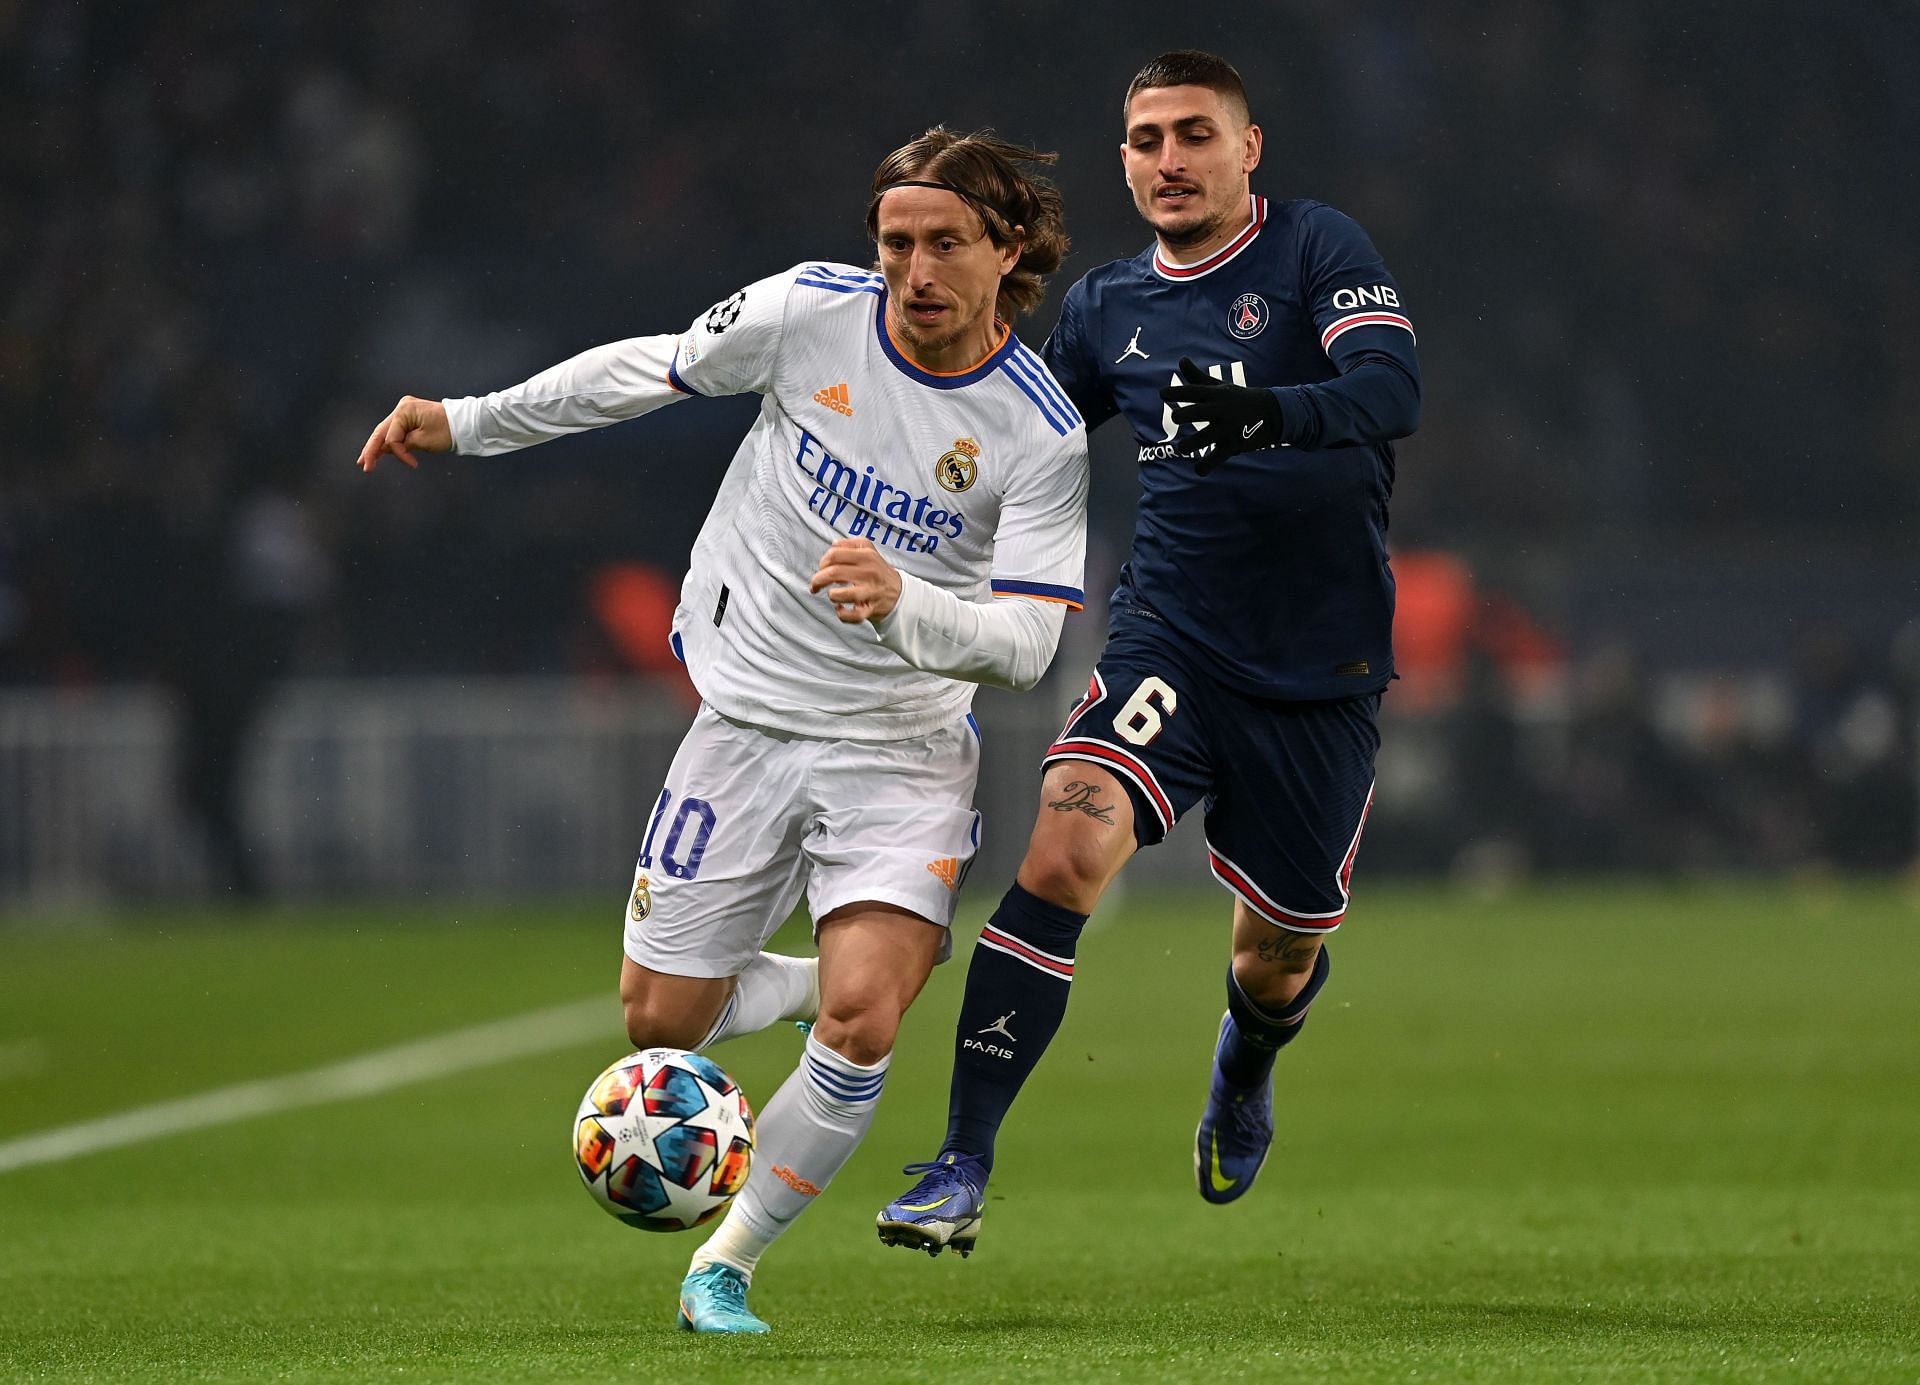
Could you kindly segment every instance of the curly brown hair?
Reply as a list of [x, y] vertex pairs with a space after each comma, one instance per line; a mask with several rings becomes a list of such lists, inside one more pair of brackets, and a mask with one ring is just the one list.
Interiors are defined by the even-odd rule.
[[865, 228], [875, 238], [880, 201], [886, 190], [904, 182], [932, 182], [957, 192], [980, 217], [987, 235], [998, 249], [1018, 243], [1022, 250], [1014, 268], [1001, 279], [995, 314], [1008, 323], [1038, 306], [1044, 298], [1046, 276], [1057, 270], [1070, 244], [1064, 225], [1063, 201], [1049, 180], [1021, 170], [1017, 164], [1053, 164], [1057, 154], [1015, 145], [983, 129], [962, 135], [938, 125], [882, 159], [874, 174]]

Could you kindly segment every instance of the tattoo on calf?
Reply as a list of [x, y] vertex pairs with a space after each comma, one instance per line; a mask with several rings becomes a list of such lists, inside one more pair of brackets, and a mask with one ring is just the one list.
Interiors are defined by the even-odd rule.
[[1310, 963], [1321, 942], [1317, 936], [1280, 931], [1273, 935], [1262, 939], [1257, 946], [1258, 957], [1265, 963], [1277, 964], [1290, 970], [1295, 969], [1295, 964]]
[[1099, 787], [1085, 781], [1071, 781], [1064, 786], [1065, 797], [1048, 805], [1052, 810], [1062, 812], [1079, 812], [1108, 825], [1116, 825], [1111, 808], [1097, 801]]

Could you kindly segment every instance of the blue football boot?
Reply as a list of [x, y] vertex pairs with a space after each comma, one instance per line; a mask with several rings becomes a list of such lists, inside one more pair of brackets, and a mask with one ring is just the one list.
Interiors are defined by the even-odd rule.
[[1240, 1087], [1227, 1081], [1220, 1070], [1219, 1048], [1232, 1021], [1230, 1013], [1223, 1016], [1215, 1053], [1208, 1101], [1196, 1133], [1195, 1172], [1199, 1194], [1210, 1203], [1226, 1204], [1240, 1197], [1251, 1186], [1269, 1152], [1274, 1135], [1271, 1074], [1255, 1088]]
[[746, 1305], [747, 1279], [738, 1269], [722, 1264], [714, 1264], [688, 1274], [681, 1287], [678, 1320], [681, 1329], [700, 1333], [763, 1334], [772, 1330], [768, 1324], [753, 1314]]
[[972, 1253], [982, 1221], [986, 1175], [977, 1158], [947, 1152], [938, 1161], [905, 1165], [903, 1173], [923, 1175], [919, 1183], [898, 1199], [884, 1207], [876, 1219], [877, 1235], [884, 1244], [925, 1250], [931, 1257], [950, 1247], [964, 1258]]

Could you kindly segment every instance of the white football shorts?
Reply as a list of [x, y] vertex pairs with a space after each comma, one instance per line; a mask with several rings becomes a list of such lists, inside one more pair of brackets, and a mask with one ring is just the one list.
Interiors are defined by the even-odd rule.
[[814, 923], [845, 904], [869, 899], [902, 907], [944, 929], [952, 922], [959, 887], [978, 846], [980, 819], [972, 804], [979, 763], [979, 738], [971, 716], [926, 736], [879, 743], [813, 738], [732, 721], [703, 704], [674, 758], [646, 832], [626, 910], [624, 951], [635, 963], [661, 973], [698, 977], [737, 976], [789, 916], [804, 889]]

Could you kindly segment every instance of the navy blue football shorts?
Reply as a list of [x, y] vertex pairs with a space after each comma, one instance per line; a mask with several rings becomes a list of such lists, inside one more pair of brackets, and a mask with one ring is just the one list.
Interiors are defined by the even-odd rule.
[[1155, 617], [1116, 609], [1106, 647], [1084, 696], [1042, 762], [1086, 760], [1113, 772], [1132, 798], [1136, 836], [1141, 846], [1156, 845], [1188, 810], [1201, 800], [1212, 873], [1256, 914], [1285, 929], [1326, 934], [1339, 926], [1346, 911], [1354, 860], [1372, 798], [1379, 694], [1323, 701], [1285, 702], [1252, 698], [1220, 682], [1205, 669], [1199, 656]]

